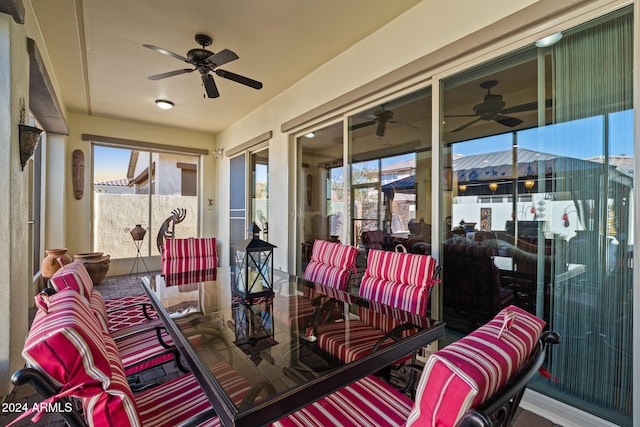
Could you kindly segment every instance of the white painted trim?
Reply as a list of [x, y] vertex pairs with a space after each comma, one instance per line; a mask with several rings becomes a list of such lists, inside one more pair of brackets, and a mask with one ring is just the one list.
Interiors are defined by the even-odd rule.
[[574, 407], [542, 394], [528, 389], [527, 388], [520, 404], [521, 408], [536, 414], [553, 422], [564, 427], [616, 427], [617, 425], [588, 413]]

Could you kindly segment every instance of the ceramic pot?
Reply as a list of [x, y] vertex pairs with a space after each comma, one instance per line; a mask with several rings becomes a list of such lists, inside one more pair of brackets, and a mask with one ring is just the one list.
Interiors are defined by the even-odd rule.
[[72, 262], [72, 258], [67, 254], [67, 248], [57, 248], [55, 249], [46, 249], [45, 251], [47, 255], [43, 260], [41, 264], [41, 273], [42, 277], [46, 280], [50, 279], [55, 273], [58, 270], [63, 266]]
[[96, 286], [100, 284], [108, 272], [110, 260], [110, 255], [105, 255], [101, 252], [92, 252], [90, 253], [80, 253], [74, 255], [74, 261], [77, 262], [83, 263], [92, 281], [94, 286]]

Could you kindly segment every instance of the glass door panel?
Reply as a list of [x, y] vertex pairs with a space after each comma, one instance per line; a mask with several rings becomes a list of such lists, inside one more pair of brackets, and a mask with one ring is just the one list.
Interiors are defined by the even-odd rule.
[[444, 170], [451, 164], [451, 201], [442, 211], [451, 217], [452, 229], [443, 244], [444, 318], [448, 326], [466, 334], [510, 304], [515, 304], [543, 318], [562, 338], [562, 343], [549, 357], [545, 365], [558, 382], [539, 376], [529, 383], [531, 388], [620, 425], [632, 425], [632, 320], [634, 139], [633, 134], [633, 74], [630, 62], [623, 59], [633, 57], [633, 19], [629, 8], [565, 32], [559, 43], [549, 48], [529, 47], [443, 81], [442, 149]]

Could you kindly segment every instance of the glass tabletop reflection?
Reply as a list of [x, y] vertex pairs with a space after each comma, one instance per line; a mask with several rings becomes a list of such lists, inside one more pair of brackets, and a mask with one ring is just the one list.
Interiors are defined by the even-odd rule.
[[[378, 370], [441, 337], [444, 332], [444, 324], [277, 271], [273, 272], [273, 293], [252, 298], [234, 291], [232, 271], [228, 268], [217, 269], [174, 275], [157, 275], [143, 278], [143, 286], [185, 360], [224, 424], [257, 425], [272, 422], [338, 388]], [[377, 331], [377, 336], [388, 335], [383, 340], [375, 339], [360, 345], [358, 356], [348, 358], [325, 343], [324, 334], [328, 329], [348, 348], [350, 344], [352, 328], [366, 320], [374, 326], [387, 325], [387, 330], [397, 330], [396, 334]]]

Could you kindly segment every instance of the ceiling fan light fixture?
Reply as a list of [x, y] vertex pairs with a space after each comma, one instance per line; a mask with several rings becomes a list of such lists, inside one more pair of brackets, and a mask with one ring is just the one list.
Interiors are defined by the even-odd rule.
[[558, 32], [542, 38], [536, 41], [535, 43], [536, 47], [543, 48], [551, 46], [555, 44], [562, 38], [563, 34], [560, 32]]
[[172, 109], [175, 105], [174, 103], [168, 100], [156, 99], [158, 100], [155, 100], [156, 105], [161, 109], [166, 110]]

